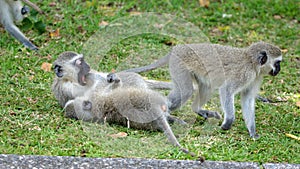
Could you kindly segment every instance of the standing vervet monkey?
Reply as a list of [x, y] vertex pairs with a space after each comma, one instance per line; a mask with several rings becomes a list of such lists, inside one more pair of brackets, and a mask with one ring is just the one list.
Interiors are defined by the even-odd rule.
[[[66, 113], [84, 121], [117, 124], [137, 129], [152, 130], [160, 130], [164, 132], [168, 139], [173, 145], [179, 147], [184, 152], [193, 156], [195, 156], [195, 154], [182, 147], [175, 137], [167, 120], [169, 113], [167, 103], [167, 99], [157, 92], [145, 88], [127, 87], [121, 87], [122, 85], [121, 80], [116, 78], [116, 76], [108, 77], [106, 81], [112, 85], [105, 85], [105, 87], [101, 84], [100, 88], [95, 88], [84, 94], [85, 96], [77, 97], [73, 100], [68, 101], [65, 106]], [[199, 161], [204, 161], [204, 157], [199, 157]]]
[[23, 6], [21, 1], [19, 0], [0, 0], [0, 21], [1, 23], [8, 32], [26, 47], [32, 50], [38, 50], [38, 48], [25, 37], [25, 36], [19, 29], [15, 24], [21, 22], [26, 14], [29, 12], [29, 8], [27, 6]]
[[174, 87], [167, 97], [171, 103], [168, 109], [173, 110], [178, 108], [188, 100], [193, 95], [193, 82], [197, 83], [198, 89], [192, 107], [195, 112], [204, 117], [219, 117], [220, 115], [216, 112], [205, 110], [201, 108], [210, 98], [212, 92], [217, 89], [219, 90], [221, 105], [224, 112], [224, 119], [221, 128], [225, 130], [230, 129], [235, 119], [234, 97], [236, 93], [241, 93], [241, 101], [243, 116], [250, 135], [252, 137], [256, 138], [260, 137], [256, 134], [255, 119], [255, 98], [258, 92], [264, 75], [276, 76], [280, 70], [280, 63], [282, 60], [282, 54], [280, 49], [273, 45], [263, 42], [259, 42], [253, 44], [246, 48], [236, 48], [232, 47], [206, 43], [200, 44], [194, 44], [180, 45], [173, 47], [170, 53], [153, 64], [139, 68], [130, 69], [126, 72], [142, 72], [150, 70], [169, 64], [169, 70]]

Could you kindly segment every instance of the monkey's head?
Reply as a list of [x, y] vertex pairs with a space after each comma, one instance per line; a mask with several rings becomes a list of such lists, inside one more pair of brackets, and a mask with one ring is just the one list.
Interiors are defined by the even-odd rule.
[[10, 5], [12, 9], [13, 18], [16, 23], [20, 23], [26, 16], [30, 11], [28, 6], [25, 5], [23, 6], [21, 1], [13, 1], [15, 2], [10, 2]]
[[259, 72], [264, 74], [268, 74], [272, 76], [276, 76], [280, 71], [280, 63], [282, 60], [282, 55], [281, 50], [277, 47], [273, 45], [263, 42], [253, 43], [247, 50], [249, 56], [250, 55], [256, 64], [257, 65], [259, 66]]
[[53, 64], [54, 68], [53, 68], [55, 73], [58, 78], [63, 80], [68, 81], [79, 83], [81, 85], [86, 85], [86, 77], [90, 71], [90, 67], [84, 60], [84, 58], [82, 54], [75, 53], [75, 52], [68, 51], [61, 54], [60, 54]]
[[69, 100], [65, 105], [64, 110], [65, 108], [65, 115], [70, 118], [73, 118], [86, 121], [90, 121], [93, 117], [91, 112], [92, 110], [92, 102], [84, 97], [78, 97], [73, 100]]

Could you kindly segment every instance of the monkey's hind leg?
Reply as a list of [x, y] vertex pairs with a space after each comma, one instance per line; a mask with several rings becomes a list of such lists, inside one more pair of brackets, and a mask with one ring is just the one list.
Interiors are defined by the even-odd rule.
[[198, 90], [196, 90], [195, 98], [192, 105], [192, 108], [194, 112], [206, 119], [208, 118], [212, 118], [221, 119], [221, 115], [218, 112], [206, 110], [203, 110], [202, 107], [210, 98], [211, 94], [211, 90], [209, 86], [207, 85], [206, 85], [199, 80], [197, 80], [198, 84]]

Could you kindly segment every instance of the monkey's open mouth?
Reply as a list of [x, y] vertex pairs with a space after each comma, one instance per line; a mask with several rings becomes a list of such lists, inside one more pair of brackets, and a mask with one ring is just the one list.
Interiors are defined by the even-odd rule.
[[86, 76], [84, 75], [80, 75], [82, 76], [78, 76], [78, 83], [83, 86], [86, 85], [87, 81], [86, 80]]
[[84, 76], [82, 76], [81, 80], [83, 84], [84, 84], [88, 83], [86, 81], [86, 77]]

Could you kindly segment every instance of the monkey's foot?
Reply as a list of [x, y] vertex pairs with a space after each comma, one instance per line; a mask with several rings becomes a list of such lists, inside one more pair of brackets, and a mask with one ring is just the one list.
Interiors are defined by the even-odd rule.
[[234, 119], [230, 120], [232, 119], [229, 119], [224, 122], [223, 123], [221, 126], [221, 129], [226, 130], [227, 130], [231, 129]]
[[208, 118], [212, 118], [221, 119], [221, 115], [217, 112], [206, 110], [200, 110], [196, 112], [196, 113], [206, 119]]
[[250, 134], [250, 137], [254, 139], [259, 139], [260, 137], [260, 135], [258, 134], [253, 133], [255, 134]]
[[256, 98], [261, 101], [265, 103], [274, 103], [274, 101], [267, 98], [261, 97], [263, 96], [258, 95]]
[[168, 117], [167, 115], [167, 120], [170, 124], [174, 124], [174, 122], [176, 122], [182, 125], [187, 125], [187, 123], [183, 120], [181, 120], [181, 119], [174, 116], [169, 115]]

